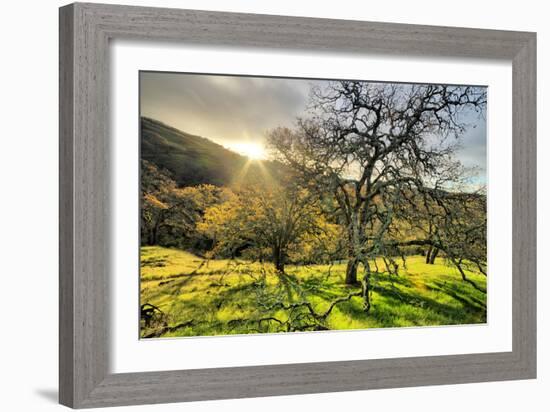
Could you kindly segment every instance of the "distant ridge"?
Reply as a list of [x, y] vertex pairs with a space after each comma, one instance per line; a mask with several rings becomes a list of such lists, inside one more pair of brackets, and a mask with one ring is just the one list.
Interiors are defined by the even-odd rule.
[[145, 117], [141, 117], [141, 158], [170, 171], [179, 186], [189, 186], [201, 184], [211, 184], [219, 186], [230, 185], [249, 160], [246, 157], [236, 153], [206, 138], [189, 134], [167, 125], [159, 121]]

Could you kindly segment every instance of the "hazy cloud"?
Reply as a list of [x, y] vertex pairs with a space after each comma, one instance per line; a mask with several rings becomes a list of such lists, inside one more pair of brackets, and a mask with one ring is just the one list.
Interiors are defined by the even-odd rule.
[[300, 80], [181, 74], [143, 72], [141, 76], [141, 114], [164, 122], [183, 131], [212, 139], [221, 144], [239, 141], [263, 139], [266, 131], [272, 128], [283, 125], [291, 126], [297, 116], [303, 112], [307, 102], [311, 82]]

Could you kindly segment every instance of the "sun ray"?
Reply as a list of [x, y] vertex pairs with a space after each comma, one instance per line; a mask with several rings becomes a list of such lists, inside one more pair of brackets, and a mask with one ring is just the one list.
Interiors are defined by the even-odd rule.
[[247, 174], [249, 169], [252, 162], [252, 160], [251, 159], [247, 159], [243, 166], [236, 175], [234, 179], [232, 181], [232, 186], [240, 186], [244, 180]]

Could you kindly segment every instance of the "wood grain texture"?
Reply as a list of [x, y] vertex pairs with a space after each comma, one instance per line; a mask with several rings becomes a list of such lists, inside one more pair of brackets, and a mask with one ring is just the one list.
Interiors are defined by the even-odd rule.
[[513, 60], [513, 199], [513, 322], [513, 352], [518, 354], [521, 365], [536, 375], [536, 206], [536, 37], [532, 36], [517, 53]]
[[74, 309], [73, 304], [73, 256], [72, 251], [74, 247], [73, 226], [73, 127], [73, 118], [74, 106], [73, 93], [74, 87], [73, 54], [74, 20], [66, 8], [64, 13], [60, 13], [59, 60], [60, 67], [59, 80], [59, 126], [60, 134], [59, 157], [59, 218], [60, 222], [59, 233], [59, 332], [59, 401], [64, 404], [73, 404], [73, 392], [74, 372], [75, 368], [73, 364], [74, 353], [73, 346], [74, 335], [73, 320]]
[[[533, 378], [536, 374], [536, 192], [536, 36], [532, 33], [275, 16], [76, 3], [60, 9], [60, 394], [60, 403], [75, 408], [293, 394]], [[108, 314], [109, 224], [108, 198], [109, 154], [108, 116], [109, 40], [118, 38], [184, 42], [190, 44], [238, 46], [346, 53], [401, 54], [440, 57], [506, 59], [513, 63], [513, 168], [513, 351], [501, 353], [281, 365], [122, 374], [109, 374]]]

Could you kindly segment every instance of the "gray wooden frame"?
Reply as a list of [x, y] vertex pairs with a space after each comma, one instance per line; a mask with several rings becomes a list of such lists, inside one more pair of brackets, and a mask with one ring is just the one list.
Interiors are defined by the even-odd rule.
[[[536, 378], [536, 34], [532, 33], [290, 17], [76, 3], [60, 8], [60, 346], [60, 403], [76, 408], [281, 395], [413, 386]], [[109, 153], [108, 118], [109, 40], [114, 38], [174, 41], [206, 45], [234, 45], [252, 47], [363, 53], [411, 54], [437, 57], [492, 58], [510, 60], [513, 66], [513, 309], [513, 348], [511, 352], [243, 367], [160, 372], [109, 374], [108, 329], [108, 177]]]

